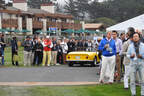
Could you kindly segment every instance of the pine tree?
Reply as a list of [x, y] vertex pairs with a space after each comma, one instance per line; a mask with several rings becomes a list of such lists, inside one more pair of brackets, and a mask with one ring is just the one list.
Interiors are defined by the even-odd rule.
[[5, 2], [4, 0], [0, 0], [0, 4], [2, 5], [6, 3]]
[[76, 8], [77, 8], [79, 12], [78, 11], [79, 15], [78, 13], [79, 19], [84, 20], [86, 16], [86, 15], [88, 12], [89, 6], [89, 2], [92, 0], [76, 0]]

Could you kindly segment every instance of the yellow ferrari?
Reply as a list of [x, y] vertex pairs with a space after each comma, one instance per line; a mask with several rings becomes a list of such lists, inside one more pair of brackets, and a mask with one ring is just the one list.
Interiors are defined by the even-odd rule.
[[66, 59], [67, 63], [68, 61], [69, 66], [73, 66], [75, 64], [80, 64], [82, 66], [85, 64], [91, 64], [92, 67], [93, 65], [93, 67], [97, 65], [100, 61], [99, 57], [97, 52], [80, 52], [74, 51], [76, 52], [71, 52], [67, 54]]

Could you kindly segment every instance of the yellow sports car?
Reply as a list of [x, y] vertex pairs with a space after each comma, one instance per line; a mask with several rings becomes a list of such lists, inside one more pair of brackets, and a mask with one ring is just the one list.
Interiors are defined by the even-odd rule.
[[100, 61], [99, 57], [97, 53], [98, 52], [79, 52], [75, 51], [77, 52], [72, 52], [68, 53], [66, 57], [66, 61], [68, 62], [69, 66], [73, 66], [73, 64], [81, 64], [79, 65], [83, 66], [83, 64], [91, 64], [92, 67], [93, 65], [93, 67], [97, 65]]

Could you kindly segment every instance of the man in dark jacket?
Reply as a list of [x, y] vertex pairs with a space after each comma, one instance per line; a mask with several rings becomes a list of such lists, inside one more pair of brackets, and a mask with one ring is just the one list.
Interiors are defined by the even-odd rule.
[[77, 44], [78, 51], [81, 51], [83, 47], [83, 43], [82, 40], [79, 40]]
[[4, 65], [4, 49], [6, 44], [5, 44], [4, 40], [4, 36], [1, 32], [0, 34], [0, 50], [2, 54], [2, 64], [0, 65]]
[[73, 39], [69, 40], [68, 44], [67, 42], [68, 48], [68, 53], [74, 51], [75, 51], [75, 43]]
[[31, 63], [31, 56], [32, 48], [33, 44], [32, 46], [32, 41], [31, 41], [29, 36], [27, 36], [25, 41], [24, 42], [24, 46], [23, 44], [24, 48], [24, 66], [28, 66], [29, 65], [30, 67]]
[[87, 51], [86, 50], [88, 46], [87, 40], [83, 40], [83, 51]]
[[30, 40], [32, 41], [32, 46], [31, 59], [31, 64], [34, 64], [35, 53], [35, 49], [34, 46], [36, 45], [38, 38], [36, 36], [32, 39], [34, 40]]
[[57, 51], [58, 49], [57, 54], [57, 63], [59, 64], [63, 64], [63, 58], [62, 54], [63, 54], [62, 48], [60, 44], [61, 42], [59, 39], [57, 42]]
[[42, 62], [43, 54], [43, 46], [40, 39], [37, 40], [39, 41], [35, 44], [34, 48], [35, 50], [34, 54], [35, 52], [35, 55], [33, 65], [36, 65], [36, 63], [38, 67]]
[[12, 53], [12, 65], [14, 66], [18, 66], [18, 61], [14, 62], [14, 57], [13, 59], [14, 55], [18, 55], [18, 47], [16, 37], [13, 37], [11, 41], [11, 45]]

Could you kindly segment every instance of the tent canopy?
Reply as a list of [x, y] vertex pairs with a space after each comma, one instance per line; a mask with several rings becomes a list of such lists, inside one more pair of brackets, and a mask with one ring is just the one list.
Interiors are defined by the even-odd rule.
[[25, 29], [24, 29], [20, 32], [24, 33], [31, 32], [29, 30]]
[[129, 27], [132, 27], [136, 29], [140, 30], [144, 29], [144, 14], [141, 15], [128, 20], [121, 23], [119, 23], [117, 24], [107, 28], [106, 30], [109, 31], [115, 30], [122, 31], [127, 31]]
[[74, 30], [70, 29], [68, 29], [61, 32], [68, 33], [74, 33]]
[[38, 33], [42, 33], [44, 31], [40, 30], [38, 30], [34, 32]]

